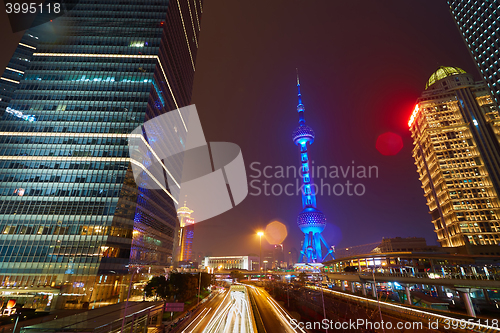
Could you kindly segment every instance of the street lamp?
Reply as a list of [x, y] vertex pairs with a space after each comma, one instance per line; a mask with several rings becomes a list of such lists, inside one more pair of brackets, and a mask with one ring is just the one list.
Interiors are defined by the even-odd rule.
[[262, 261], [264, 262], [265, 268], [264, 270], [267, 274], [267, 265], [268, 261], [266, 260]]
[[260, 248], [259, 265], [259, 270], [261, 273], [262, 269], [262, 237], [264, 234], [264, 232], [260, 231], [256, 233], [259, 237], [260, 243]]

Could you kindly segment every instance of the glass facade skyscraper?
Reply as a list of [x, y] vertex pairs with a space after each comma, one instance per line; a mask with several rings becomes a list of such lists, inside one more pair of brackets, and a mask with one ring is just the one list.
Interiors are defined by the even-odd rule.
[[3, 74], [0, 78], [0, 116], [2, 116], [6, 109], [14, 93], [18, 88], [20, 82], [24, 77], [25, 70], [29, 65], [34, 51], [35, 51], [38, 44], [38, 40], [36, 36], [34, 36], [29, 33], [25, 33], [22, 38]]
[[[422, 95], [419, 99], [408, 123], [414, 144], [413, 155], [436, 234], [439, 242], [444, 247], [458, 247], [469, 253], [499, 255], [500, 233], [500, 136], [498, 135], [500, 127], [498, 110], [484, 82], [474, 82], [472, 75], [465, 73], [462, 69], [454, 67], [440, 67], [430, 78]], [[483, 245], [493, 245], [488, 248]]]
[[201, 0], [139, 0], [135, 1], [107, 0], [81, 0], [65, 15], [45, 24], [29, 29], [27, 33], [36, 39], [35, 47], [0, 122], [0, 293], [4, 300], [16, 298], [27, 307], [40, 309], [93, 307], [121, 301], [125, 298], [132, 272], [135, 280], [164, 270], [171, 265], [179, 224], [173, 202], [165, 191], [143, 189], [135, 184], [130, 165], [127, 143], [128, 134], [140, 124], [161, 114], [190, 104], [202, 9]]
[[476, 1], [466, 0], [448, 0], [451, 13], [478, 68], [483, 78], [491, 92], [496, 104], [500, 106], [500, 66], [499, 62], [500, 58], [500, 2], [492, 0], [480, 0]]

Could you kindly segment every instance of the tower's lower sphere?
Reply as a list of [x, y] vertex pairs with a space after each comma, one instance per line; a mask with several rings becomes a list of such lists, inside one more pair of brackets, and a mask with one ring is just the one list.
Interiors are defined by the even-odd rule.
[[297, 223], [299, 227], [304, 234], [308, 234], [310, 232], [317, 233], [321, 233], [325, 229], [326, 225], [326, 218], [324, 214], [320, 211], [314, 208], [310, 207], [305, 209], [298, 215], [297, 219]]

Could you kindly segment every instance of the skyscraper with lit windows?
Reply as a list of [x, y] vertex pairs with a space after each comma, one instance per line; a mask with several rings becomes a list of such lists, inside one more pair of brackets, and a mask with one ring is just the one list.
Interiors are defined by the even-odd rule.
[[186, 206], [184, 202], [184, 206], [179, 208], [177, 212], [180, 224], [178, 240], [178, 249], [179, 253], [178, 258], [180, 265], [187, 264], [193, 260], [193, 256], [192, 249], [194, 234], [194, 226], [195, 222], [190, 215], [194, 212]]
[[426, 89], [418, 100], [408, 123], [414, 144], [413, 155], [436, 234], [439, 242], [444, 247], [454, 247], [463, 248], [465, 252], [480, 254], [493, 254], [489, 249], [474, 245], [494, 245], [497, 250], [500, 243], [500, 175], [499, 114], [488, 89], [483, 82], [474, 82], [472, 75], [456, 67], [440, 67], [430, 78], [426, 85]]
[[95, 307], [124, 300], [132, 270], [134, 279], [147, 279], [146, 273], [153, 274], [165, 271], [171, 264], [179, 224], [174, 204], [165, 191], [144, 189], [135, 184], [130, 165], [127, 141], [129, 133], [142, 123], [158, 115], [190, 104], [202, 7], [201, 0], [142, 0], [134, 1], [100, 0], [98, 6], [94, 1], [80, 0], [73, 9], [63, 16], [28, 31], [37, 41], [32, 55], [0, 121], [0, 287], [0, 297], [16, 298], [27, 307], [42, 309]]
[[477, 66], [497, 105], [500, 105], [500, 56], [499, 52], [500, 48], [500, 2], [492, 0], [467, 1], [461, 0], [448, 0], [450, 11]]

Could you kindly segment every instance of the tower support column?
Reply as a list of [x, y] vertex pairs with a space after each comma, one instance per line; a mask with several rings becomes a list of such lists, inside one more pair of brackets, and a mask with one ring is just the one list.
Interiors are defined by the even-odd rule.
[[475, 309], [474, 309], [470, 295], [470, 292], [471, 290], [467, 288], [457, 288], [457, 289], [459, 292], [461, 298], [465, 305], [467, 312], [468, 315], [472, 317], [476, 317]]
[[443, 298], [447, 297], [446, 296], [444, 291], [444, 287], [442, 286], [436, 285], [438, 286], [435, 286], [438, 296], [438, 297]]
[[372, 287], [372, 296], [375, 298], [377, 298], [377, 286], [375, 281], [375, 283], [373, 282], [371, 283]]
[[486, 289], [482, 289], [483, 294], [486, 301], [489, 303], [491, 302], [488, 292], [488, 290]]
[[405, 303], [409, 305], [412, 305], [411, 293], [409, 285], [405, 285], [405, 289], [406, 299]]

